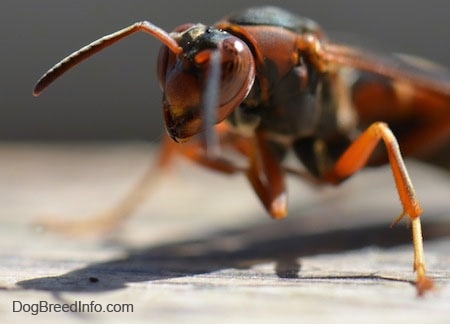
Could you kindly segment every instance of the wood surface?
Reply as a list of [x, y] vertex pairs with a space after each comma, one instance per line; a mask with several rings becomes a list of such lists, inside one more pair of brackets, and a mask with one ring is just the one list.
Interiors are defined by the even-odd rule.
[[[425, 255], [430, 276], [436, 280], [437, 290], [419, 299], [411, 282], [413, 278], [410, 232], [403, 221], [392, 230], [388, 227], [401, 210], [389, 168], [371, 169], [358, 174], [339, 187], [315, 187], [295, 178], [289, 178], [289, 218], [278, 222], [268, 218], [242, 175], [227, 177], [205, 170], [182, 161], [177, 162], [131, 219], [109, 235], [68, 236], [46, 230], [39, 225], [39, 219], [50, 216], [60, 220], [81, 219], [103, 210], [118, 201], [145, 171], [154, 156], [155, 147], [143, 143], [76, 144], [2, 143], [0, 148], [0, 319], [2, 323], [92, 322], [106, 320], [111, 323], [134, 322], [233, 323], [237, 322], [280, 323], [450, 323], [450, 172], [413, 161], [406, 162], [424, 211], [423, 228], [425, 239]], [[58, 304], [70, 304], [78, 301], [103, 305], [128, 303], [133, 305], [133, 313], [93, 313], [56, 312], [33, 315], [29, 312], [13, 312], [13, 301], [31, 305], [41, 301]]]

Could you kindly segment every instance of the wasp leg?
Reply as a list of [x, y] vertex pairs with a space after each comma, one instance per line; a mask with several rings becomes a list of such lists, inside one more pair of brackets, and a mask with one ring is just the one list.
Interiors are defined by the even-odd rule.
[[287, 197], [284, 176], [284, 171], [281, 166], [280, 163], [272, 153], [263, 135], [257, 133], [255, 137], [249, 157], [249, 167], [246, 173], [248, 179], [266, 209], [273, 218], [278, 219], [284, 218], [287, 213]]
[[403, 208], [402, 214], [395, 220], [393, 224], [397, 223], [403, 216], [407, 215], [411, 219], [412, 227], [412, 234], [414, 253], [414, 270], [417, 274], [417, 280], [416, 285], [419, 296], [433, 288], [433, 281], [426, 276], [420, 216], [422, 213], [422, 209], [418, 201], [412, 184], [402, 158], [397, 140], [387, 125], [381, 122], [376, 122], [360, 135], [340, 157], [334, 166], [325, 177], [325, 180], [333, 183], [337, 183], [352, 175], [364, 166], [378, 143], [383, 140], [387, 150], [389, 161], [393, 174], [397, 189]]
[[49, 230], [71, 235], [82, 236], [91, 234], [95, 235], [107, 233], [116, 228], [127, 219], [132, 216], [137, 207], [142, 203], [159, 182], [164, 174], [164, 172], [170, 165], [177, 148], [167, 136], [163, 141], [156, 163], [151, 165], [146, 171], [140, 179], [122, 199], [114, 206], [104, 211], [95, 214], [85, 219], [69, 220], [60, 220], [55, 216], [48, 217], [38, 220], [37, 224]]
[[[127, 219], [131, 217], [138, 207], [142, 204], [159, 182], [164, 176], [166, 171], [170, 166], [175, 155], [180, 155], [210, 169], [227, 174], [231, 174], [239, 171], [243, 173], [243, 169], [224, 159], [218, 158], [211, 159], [206, 156], [200, 141], [194, 141], [181, 145], [174, 142], [167, 136], [165, 136], [162, 143], [156, 163], [151, 165], [136, 184], [129, 191], [117, 204], [106, 210], [81, 220], [64, 221], [58, 220], [55, 216], [51, 217], [47, 217], [38, 221], [38, 225], [42, 226], [47, 229], [65, 234], [81, 236], [92, 234], [96, 235], [109, 232], [115, 229]], [[219, 134], [224, 145], [228, 145], [229, 139], [224, 136], [226, 129], [216, 127]]]
[[236, 165], [230, 161], [226, 159], [220, 157], [210, 156], [206, 153], [202, 144], [200, 143], [196, 143], [193, 145], [191, 145], [195, 143], [188, 143], [190, 144], [178, 152], [186, 158], [202, 166], [215, 171], [226, 174], [233, 174], [237, 172], [242, 172], [245, 170], [241, 167]]

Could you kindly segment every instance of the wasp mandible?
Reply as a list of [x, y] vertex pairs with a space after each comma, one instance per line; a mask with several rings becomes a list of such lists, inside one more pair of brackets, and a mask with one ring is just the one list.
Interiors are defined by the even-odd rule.
[[[416, 287], [420, 295], [433, 288], [433, 281], [426, 276], [420, 217], [422, 210], [401, 156], [422, 154], [440, 145], [450, 138], [450, 74], [442, 68], [428, 62], [408, 56], [385, 56], [330, 41], [320, 27], [313, 21], [274, 7], [258, 7], [237, 12], [211, 26], [200, 24], [185, 24], [168, 33], [147, 21], [139, 22], [97, 40], [68, 56], [48, 71], [38, 82], [33, 95], [39, 95], [50, 83], [74, 66], [101, 50], [136, 32], [145, 32], [162, 42], [158, 63], [158, 76], [163, 93], [162, 106], [164, 121], [168, 136], [163, 142], [156, 170], [165, 167], [174, 155], [179, 154], [206, 167], [226, 174], [244, 173], [269, 215], [278, 220], [287, 215], [286, 173], [294, 172], [282, 164], [287, 152], [293, 152], [312, 178], [322, 183], [338, 184], [364, 167], [389, 163], [391, 168], [403, 210], [394, 223], [406, 216], [411, 223], [414, 253], [414, 269], [417, 275]], [[144, 191], [155, 172], [149, 172], [133, 191], [105, 218], [107, 223], [112, 224], [129, 215], [141, 199]], [[224, 154], [221, 148], [227, 148], [244, 157], [245, 165], [241, 166]]]

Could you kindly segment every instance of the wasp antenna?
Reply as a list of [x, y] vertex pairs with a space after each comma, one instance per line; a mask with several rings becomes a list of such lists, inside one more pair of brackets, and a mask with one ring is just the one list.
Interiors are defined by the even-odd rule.
[[129, 26], [118, 31], [105, 36], [93, 42], [71, 54], [55, 65], [42, 76], [38, 81], [32, 94], [37, 97], [44, 89], [56, 79], [74, 66], [98, 52], [126, 37], [138, 31], [143, 31], [153, 36], [159, 40], [173, 52], [176, 54], [180, 54], [183, 50], [173, 38], [165, 31], [147, 21], [142, 21]]
[[220, 50], [215, 50], [211, 52], [209, 60], [209, 69], [206, 81], [203, 98], [202, 97], [203, 105], [203, 143], [206, 155], [211, 158], [217, 157], [220, 148], [219, 145], [218, 137], [214, 129], [214, 126], [216, 122], [216, 109], [219, 103], [219, 94], [221, 75], [221, 64], [222, 56]]

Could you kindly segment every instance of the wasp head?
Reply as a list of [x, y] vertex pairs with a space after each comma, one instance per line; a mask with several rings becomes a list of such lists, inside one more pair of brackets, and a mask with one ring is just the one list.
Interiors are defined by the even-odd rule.
[[[180, 142], [184, 141], [208, 127], [203, 119], [208, 109], [212, 109], [213, 119], [214, 124], [222, 121], [244, 100], [251, 88], [255, 77], [253, 56], [247, 45], [240, 39], [222, 30], [200, 24], [194, 25], [183, 25], [170, 34], [182, 49], [182, 53], [175, 53], [166, 46], [162, 47], [159, 57], [158, 72], [161, 87], [163, 91], [163, 114], [166, 128], [169, 134], [175, 141]], [[208, 104], [209, 98], [216, 98], [212, 103]], [[212, 84], [216, 84], [216, 87], [208, 87]]]

